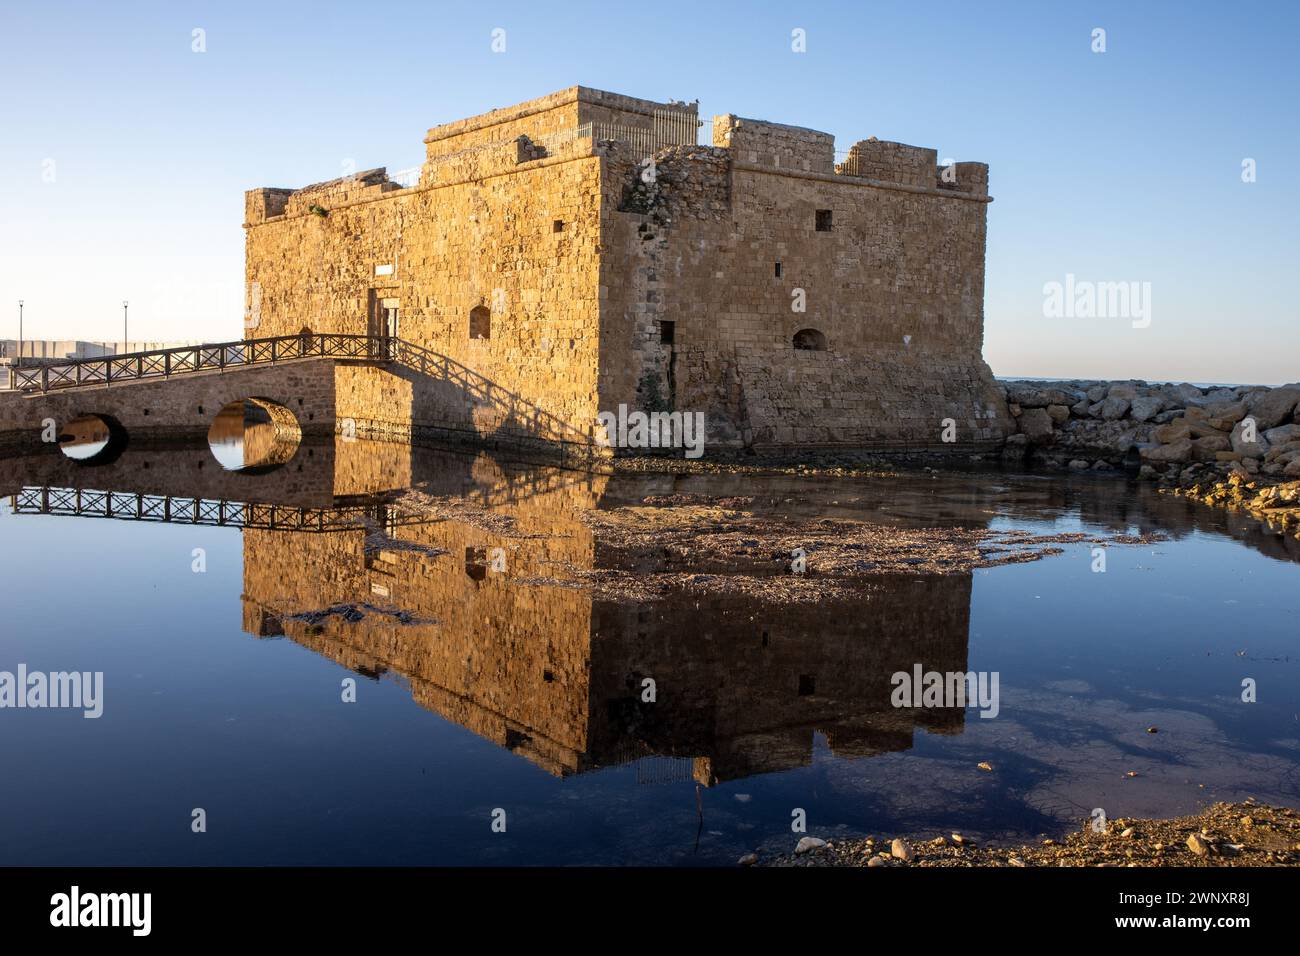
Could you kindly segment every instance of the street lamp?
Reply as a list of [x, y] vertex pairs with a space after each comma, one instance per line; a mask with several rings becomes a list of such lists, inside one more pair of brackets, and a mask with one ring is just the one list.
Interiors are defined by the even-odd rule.
[[124, 331], [122, 352], [126, 353], [128, 350], [127, 344], [128, 340], [128, 309], [129, 303], [127, 300], [123, 300], [124, 320]]
[[15, 361], [15, 367], [21, 365], [23, 346], [23, 312], [24, 300], [18, 300], [19, 310], [19, 331], [17, 355]]

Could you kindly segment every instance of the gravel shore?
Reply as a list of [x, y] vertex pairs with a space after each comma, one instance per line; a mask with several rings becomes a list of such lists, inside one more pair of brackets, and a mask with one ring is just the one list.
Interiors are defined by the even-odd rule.
[[909, 867], [1159, 867], [1300, 866], [1300, 812], [1248, 801], [1243, 803], [1216, 803], [1198, 814], [1166, 820], [1144, 819], [1113, 819], [1098, 831], [1090, 819], [1077, 831], [1058, 839], [1017, 846], [981, 846], [957, 833], [919, 835], [915, 838], [872, 837], [861, 840], [823, 842], [814, 837], [802, 838], [790, 854], [764, 859], [752, 854], [740, 861], [742, 865], [788, 866]]

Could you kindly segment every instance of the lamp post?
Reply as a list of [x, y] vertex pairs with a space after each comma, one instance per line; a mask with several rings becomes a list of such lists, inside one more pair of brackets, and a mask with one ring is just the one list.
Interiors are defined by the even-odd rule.
[[15, 367], [21, 366], [23, 347], [23, 312], [24, 300], [18, 300], [19, 310], [19, 331], [17, 355], [15, 359]]
[[123, 345], [122, 352], [124, 353], [128, 351], [127, 343], [128, 341], [128, 311], [129, 303], [127, 300], [123, 300], [124, 326]]

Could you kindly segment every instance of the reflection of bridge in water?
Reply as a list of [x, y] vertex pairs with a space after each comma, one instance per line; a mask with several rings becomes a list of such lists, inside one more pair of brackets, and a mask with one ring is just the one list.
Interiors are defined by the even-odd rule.
[[27, 486], [10, 498], [14, 514], [40, 514], [193, 525], [304, 532], [331, 532], [378, 527], [392, 528], [429, 521], [418, 514], [404, 513], [382, 504], [372, 504], [318, 508], [116, 491], [40, 486]]

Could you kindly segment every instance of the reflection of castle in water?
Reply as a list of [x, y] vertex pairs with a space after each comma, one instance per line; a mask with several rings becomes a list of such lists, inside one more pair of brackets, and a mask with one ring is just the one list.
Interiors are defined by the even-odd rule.
[[[284, 635], [364, 675], [398, 675], [420, 704], [560, 775], [661, 754], [707, 783], [808, 763], [814, 732], [822, 731], [837, 754], [861, 755], [906, 749], [917, 726], [951, 734], [963, 728], [963, 712], [894, 710], [889, 704], [889, 675], [917, 664], [943, 671], [965, 670], [971, 579], [967, 574], [933, 578], [880, 576], [876, 588], [852, 599], [786, 606], [751, 597], [681, 594], [642, 604], [619, 602], [551, 582], [558, 567], [611, 568], [580, 515], [584, 510], [691, 489], [671, 475], [612, 478], [550, 468], [508, 467], [484, 455], [474, 459], [404, 445], [342, 440], [301, 445], [283, 467], [254, 475], [221, 469], [208, 447], [134, 442], [125, 454], [88, 468], [55, 451], [0, 459], [0, 491], [19, 512], [242, 526], [245, 546], [244, 627], [256, 636]], [[1160, 531], [1176, 538], [1198, 531], [1226, 535], [1278, 560], [1300, 561], [1292, 540], [1270, 533], [1253, 519], [1118, 481], [1025, 481], [975, 476], [916, 484], [889, 479], [853, 484], [853, 517], [982, 527], [994, 511], [1032, 520], [1073, 512], [1081, 521], [1117, 531]], [[842, 483], [815, 493], [809, 479], [710, 476], [698, 489], [722, 496], [766, 490], [778, 498], [800, 495], [799, 515], [834, 514]], [[404, 489], [481, 505], [489, 519], [438, 520], [390, 506]], [[656, 701], [642, 703], [642, 681], [655, 681]]]
[[[507, 473], [491, 461], [442, 456], [418, 485], [429, 494], [476, 499], [513, 525], [503, 532], [496, 521], [444, 520], [377, 527], [321, 535], [244, 530], [244, 628], [258, 637], [285, 636], [363, 675], [397, 674], [419, 704], [561, 776], [653, 755], [692, 760], [694, 779], [706, 784], [807, 764], [818, 731], [840, 755], [863, 756], [909, 748], [915, 726], [946, 733], [961, 732], [962, 710], [896, 710], [889, 704], [891, 674], [919, 663], [938, 670], [965, 670], [971, 582], [969, 575], [881, 578], [878, 588], [852, 598], [793, 605], [764, 602], [746, 595], [676, 594], [641, 603], [604, 599], [584, 589], [554, 583], [557, 566], [603, 567], [601, 551], [578, 513], [599, 504], [614, 479], [555, 471]], [[653, 680], [654, 702], [644, 702], [645, 679]]]

